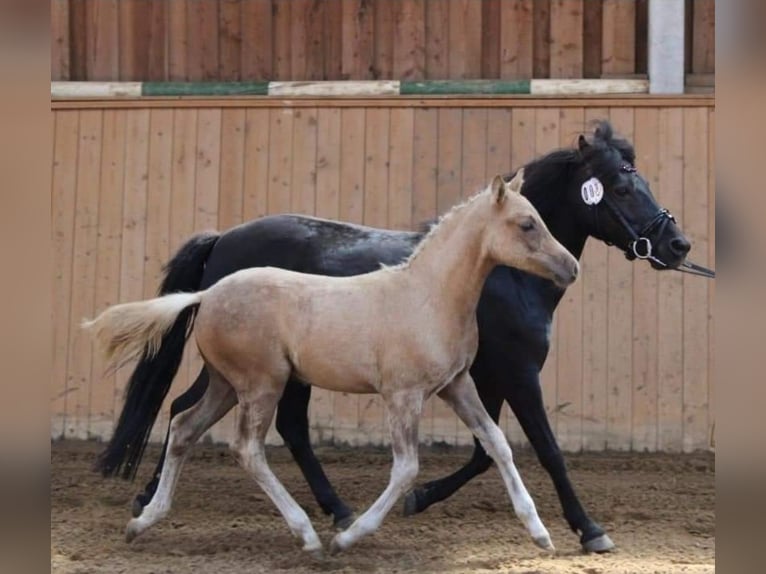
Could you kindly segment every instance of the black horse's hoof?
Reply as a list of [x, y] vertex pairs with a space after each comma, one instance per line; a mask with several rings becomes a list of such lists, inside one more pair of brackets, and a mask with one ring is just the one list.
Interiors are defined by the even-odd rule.
[[426, 492], [421, 488], [415, 488], [405, 495], [403, 507], [403, 516], [411, 516], [417, 514], [423, 510], [419, 506], [418, 499], [420, 494], [422, 496]]
[[142, 495], [137, 495], [134, 499], [132, 506], [131, 513], [134, 518], [138, 518], [142, 513], [145, 506], [144, 500]]
[[583, 551], [587, 553], [608, 553], [615, 549], [616, 546], [606, 533], [589, 540], [581, 542]]
[[347, 529], [356, 520], [356, 516], [352, 511], [352, 513], [340, 518], [335, 519], [333, 523], [334, 528], [338, 531], [342, 531]]

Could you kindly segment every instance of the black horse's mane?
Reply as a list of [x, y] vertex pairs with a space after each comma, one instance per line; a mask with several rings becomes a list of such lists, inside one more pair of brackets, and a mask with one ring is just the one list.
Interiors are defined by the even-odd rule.
[[[524, 185], [521, 191], [535, 206], [538, 211], [544, 215], [550, 212], [560, 200], [558, 192], [563, 193], [575, 171], [587, 164], [592, 174], [608, 185], [617, 178], [621, 167], [625, 163], [633, 166], [635, 162], [635, 152], [631, 142], [614, 136], [614, 130], [608, 121], [602, 120], [595, 123], [593, 135], [587, 139], [589, 145], [583, 151], [578, 147], [556, 150], [527, 164], [524, 169]], [[505, 180], [510, 180], [516, 172], [504, 176]]]

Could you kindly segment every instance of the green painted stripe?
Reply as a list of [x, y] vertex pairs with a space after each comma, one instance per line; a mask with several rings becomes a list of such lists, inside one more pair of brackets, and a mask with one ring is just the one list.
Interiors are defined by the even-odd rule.
[[491, 80], [466, 80], [462, 81], [444, 80], [427, 80], [425, 81], [402, 81], [400, 87], [400, 95], [440, 95], [499, 94], [530, 94], [530, 80], [501, 81]]
[[251, 82], [144, 82], [142, 86], [142, 96], [223, 96], [246, 95], [268, 95], [268, 81], [253, 81]]

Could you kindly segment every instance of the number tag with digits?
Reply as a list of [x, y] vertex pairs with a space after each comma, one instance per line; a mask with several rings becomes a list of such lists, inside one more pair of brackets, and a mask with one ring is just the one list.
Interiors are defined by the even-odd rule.
[[593, 177], [582, 184], [581, 193], [583, 201], [588, 205], [597, 205], [602, 200], [604, 192], [603, 185], [598, 178]]

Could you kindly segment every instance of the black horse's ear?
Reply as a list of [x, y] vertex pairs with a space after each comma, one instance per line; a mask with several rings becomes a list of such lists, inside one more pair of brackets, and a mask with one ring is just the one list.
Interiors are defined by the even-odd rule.
[[581, 152], [583, 152], [587, 150], [590, 146], [590, 145], [587, 141], [584, 135], [580, 134], [579, 138], [578, 139], [578, 147]]

